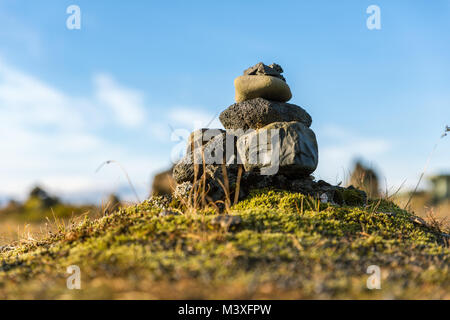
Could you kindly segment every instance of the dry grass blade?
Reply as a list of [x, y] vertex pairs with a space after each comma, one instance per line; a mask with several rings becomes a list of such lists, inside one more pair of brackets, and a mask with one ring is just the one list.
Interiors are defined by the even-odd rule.
[[[400, 192], [407, 180], [405, 179], [401, 184], [399, 187], [392, 195], [388, 196], [388, 191], [386, 191], [386, 197], [387, 195], [386, 199], [389, 201], [393, 198]], [[386, 184], [387, 186], [387, 183]], [[387, 190], [387, 187], [386, 188]]]
[[241, 165], [239, 165], [238, 170], [237, 178], [236, 182], [236, 186], [235, 191], [234, 200], [233, 204], [236, 205], [238, 201], [239, 197], [240, 189], [240, 185], [242, 174], [243, 169]]
[[225, 163], [221, 165], [222, 171], [222, 173], [224, 181], [223, 186], [225, 194], [225, 199], [226, 197], [225, 204], [227, 212], [230, 209], [231, 205], [230, 193], [229, 186], [229, 182], [227, 170]]
[[206, 185], [206, 163], [204, 154], [204, 150], [202, 148], [202, 163], [203, 167], [202, 184], [202, 190], [201, 194], [202, 198], [201, 197], [203, 207], [206, 207], [206, 202], [205, 198], [206, 192], [205, 193]]
[[216, 202], [223, 203], [224, 203], [226, 211], [228, 212], [230, 208], [230, 200], [229, 195], [227, 191], [227, 189], [225, 185], [222, 181], [218, 180], [217, 181], [220, 185], [224, 191], [225, 193], [225, 201], [218, 201]]
[[104, 162], [97, 168], [96, 173], [104, 166], [113, 163], [117, 164], [125, 175], [126, 178], [132, 191], [134, 194], [139, 204], [141, 202], [140, 199], [128, 174], [124, 167], [117, 161], [113, 160], [109, 160]]

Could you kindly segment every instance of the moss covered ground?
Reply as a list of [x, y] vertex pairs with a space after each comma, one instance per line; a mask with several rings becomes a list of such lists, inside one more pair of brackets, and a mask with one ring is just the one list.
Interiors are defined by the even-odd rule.
[[[240, 225], [230, 227], [213, 224], [216, 214], [210, 210], [160, 217], [161, 209], [151, 201], [124, 208], [98, 219], [84, 219], [40, 239], [0, 248], [0, 298], [119, 299], [182, 299], [221, 298], [242, 299], [261, 298], [284, 299], [348, 298], [363, 299], [390, 299], [401, 298], [424, 299], [450, 299], [450, 254], [447, 240], [440, 230], [418, 222], [413, 215], [386, 201], [370, 201], [367, 205], [333, 206], [299, 194], [273, 190], [253, 191], [250, 197], [234, 206], [228, 214], [241, 217]], [[66, 286], [67, 268], [71, 265], [78, 265], [81, 271], [81, 290], [68, 290]], [[381, 268], [381, 290], [368, 290], [366, 283], [369, 275], [365, 272], [371, 264]]]

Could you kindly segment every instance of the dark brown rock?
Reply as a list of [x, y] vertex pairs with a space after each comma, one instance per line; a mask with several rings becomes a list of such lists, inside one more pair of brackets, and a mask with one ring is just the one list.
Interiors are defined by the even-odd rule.
[[275, 122], [287, 122], [294, 121], [303, 123], [305, 126], [310, 127], [312, 122], [311, 116], [302, 108], [293, 104], [272, 101], [260, 98], [253, 99], [233, 104], [220, 114], [220, 121], [226, 129], [241, 129], [245, 130], [252, 129], [258, 129]]

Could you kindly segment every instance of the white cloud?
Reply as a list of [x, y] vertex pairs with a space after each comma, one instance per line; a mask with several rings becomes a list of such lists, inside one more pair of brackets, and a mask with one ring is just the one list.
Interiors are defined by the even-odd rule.
[[165, 165], [153, 159], [149, 152], [145, 153], [134, 152], [127, 144], [118, 142], [98, 132], [102, 128], [107, 131], [116, 131], [126, 134], [131, 127], [137, 127], [146, 121], [143, 94], [135, 90], [127, 88], [117, 83], [111, 76], [99, 75], [94, 77], [95, 91], [92, 97], [73, 97], [34, 77], [9, 66], [0, 59], [0, 193], [15, 197], [22, 197], [34, 183], [39, 183], [61, 194], [98, 192], [102, 190], [107, 193], [117, 190], [128, 183], [120, 170], [106, 169], [96, 175], [94, 171], [101, 162], [111, 159], [118, 160], [127, 169], [130, 176], [143, 197], [147, 195], [150, 174], [159, 167]]
[[187, 107], [185, 106], [181, 107], [177, 106], [172, 108], [168, 115], [169, 120], [170, 120], [172, 125], [177, 126], [182, 126], [187, 129], [191, 130], [195, 128], [223, 128], [223, 127], [217, 115], [204, 111], [200, 108], [196, 107]]
[[123, 126], [131, 128], [142, 125], [146, 117], [143, 99], [143, 95], [139, 91], [123, 87], [116, 83], [114, 79], [110, 76], [105, 74], [99, 74], [94, 77], [94, 81], [96, 88], [96, 97], [100, 103], [111, 109], [115, 116], [116, 121]]
[[[2, 117], [2, 122], [12, 125], [18, 125], [30, 127], [44, 127], [46, 126], [72, 128], [80, 128], [83, 123], [80, 115], [73, 112], [73, 108], [72, 103], [76, 103], [75, 99], [71, 100], [53, 88], [28, 75], [9, 67], [0, 60], [0, 97]], [[60, 121], [70, 116], [70, 121]]]

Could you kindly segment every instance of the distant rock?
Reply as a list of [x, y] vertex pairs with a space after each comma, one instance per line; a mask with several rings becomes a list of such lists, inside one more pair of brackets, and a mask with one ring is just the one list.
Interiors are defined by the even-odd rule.
[[349, 185], [353, 185], [353, 186], [366, 192], [370, 198], [379, 198], [379, 179], [377, 174], [374, 169], [366, 166], [359, 160], [355, 164], [354, 168], [351, 174], [350, 179]]
[[171, 195], [173, 192], [176, 186], [176, 182], [173, 177], [172, 175], [173, 167], [168, 170], [161, 172], [158, 174], [156, 174], [153, 180], [152, 187], [152, 195], [155, 196]]
[[286, 122], [295, 121], [303, 123], [305, 126], [310, 127], [312, 122], [311, 115], [302, 108], [293, 104], [272, 101], [261, 98], [257, 98], [233, 104], [221, 113], [219, 118], [221, 122], [226, 129], [241, 129], [245, 130], [252, 129], [258, 129], [275, 122]]
[[108, 198], [102, 207], [104, 216], [112, 213], [120, 208], [122, 204], [120, 198], [115, 194], [110, 194], [108, 197]]

